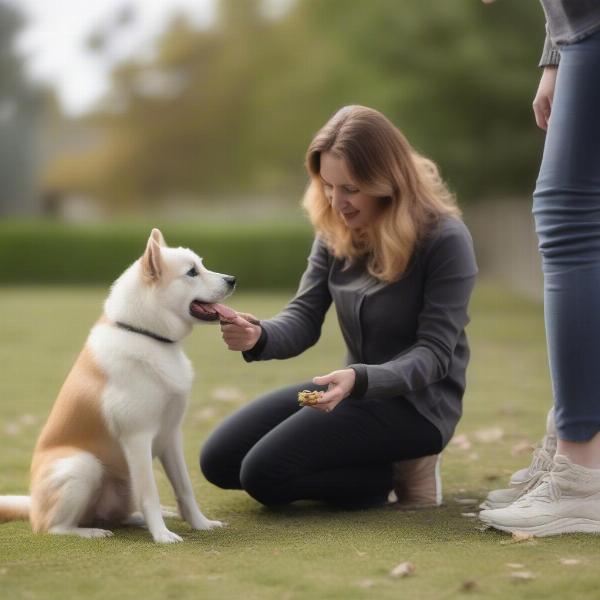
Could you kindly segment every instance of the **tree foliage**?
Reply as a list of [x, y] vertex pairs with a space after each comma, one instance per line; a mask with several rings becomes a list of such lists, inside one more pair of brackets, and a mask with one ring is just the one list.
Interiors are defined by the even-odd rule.
[[208, 29], [197, 30], [181, 16], [171, 22], [158, 42], [152, 62], [122, 64], [114, 71], [112, 95], [91, 119], [104, 133], [104, 144], [88, 155], [68, 157], [73, 169], [62, 169], [62, 183], [116, 203], [161, 201], [175, 194], [275, 193], [297, 198], [305, 181], [303, 162], [305, 149], [312, 136], [334, 111], [344, 104], [359, 103], [384, 111], [403, 131], [414, 146], [440, 164], [443, 174], [464, 201], [494, 195], [527, 194], [532, 188], [540, 155], [542, 137], [536, 130], [531, 111], [531, 101], [539, 75], [537, 64], [544, 36], [543, 15], [537, 3], [509, 0], [488, 7], [473, 0], [402, 0], [296, 0], [284, 14], [274, 19], [259, 0], [220, 0], [218, 20]]

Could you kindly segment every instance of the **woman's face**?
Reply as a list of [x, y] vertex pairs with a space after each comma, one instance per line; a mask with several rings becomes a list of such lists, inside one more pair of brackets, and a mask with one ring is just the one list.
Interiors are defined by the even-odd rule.
[[331, 152], [322, 152], [320, 159], [320, 176], [325, 195], [334, 210], [343, 220], [349, 229], [359, 229], [371, 224], [382, 211], [382, 204], [377, 198], [363, 193], [353, 180], [348, 171], [345, 159]]

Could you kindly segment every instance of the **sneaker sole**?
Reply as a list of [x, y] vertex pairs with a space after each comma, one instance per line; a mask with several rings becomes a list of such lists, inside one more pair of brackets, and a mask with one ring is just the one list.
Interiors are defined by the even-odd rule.
[[600, 534], [600, 521], [580, 518], [560, 518], [553, 522], [542, 525], [530, 527], [510, 527], [492, 523], [482, 519], [484, 523], [496, 529], [510, 533], [515, 532], [520, 532], [529, 533], [537, 537], [542, 537], [558, 535], [570, 533], [593, 533]]
[[485, 510], [492, 510], [497, 509], [509, 507], [512, 502], [500, 503], [490, 503], [487, 501], [483, 501], [479, 506], [480, 509]]

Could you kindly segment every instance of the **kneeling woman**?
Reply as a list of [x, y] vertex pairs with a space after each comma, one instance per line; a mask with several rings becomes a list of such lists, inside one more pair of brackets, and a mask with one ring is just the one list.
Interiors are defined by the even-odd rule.
[[[237, 411], [216, 428], [201, 450], [201, 467], [206, 479], [225, 489], [242, 489], [264, 505], [277, 505], [308, 498], [351, 507], [386, 503], [392, 489], [399, 504], [440, 505], [439, 454], [451, 438], [460, 416], [469, 351], [464, 329], [469, 320], [467, 309], [477, 270], [471, 238], [453, 198], [433, 163], [413, 150], [400, 131], [380, 112], [361, 106], [347, 106], [338, 111], [317, 134], [307, 150], [306, 164], [311, 179], [303, 201], [315, 231], [315, 240], [296, 295], [279, 314], [254, 326], [248, 313], [241, 313], [230, 323], [221, 325], [223, 338], [230, 350], [242, 351], [246, 362], [295, 357], [317, 342], [327, 310], [333, 302], [347, 348], [346, 367], [266, 394]], [[316, 406], [299, 407], [297, 393], [307, 388], [325, 391]]]

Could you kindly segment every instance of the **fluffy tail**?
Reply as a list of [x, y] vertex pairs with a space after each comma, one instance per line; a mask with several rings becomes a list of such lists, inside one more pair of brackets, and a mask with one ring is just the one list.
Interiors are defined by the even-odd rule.
[[0, 523], [17, 520], [29, 520], [31, 501], [30, 496], [0, 496]]

